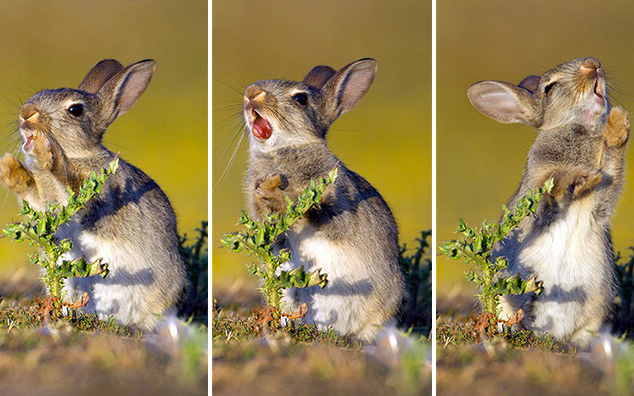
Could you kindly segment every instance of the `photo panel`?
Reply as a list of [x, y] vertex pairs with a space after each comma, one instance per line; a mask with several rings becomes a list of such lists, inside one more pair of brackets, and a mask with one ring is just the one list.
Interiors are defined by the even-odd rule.
[[[625, 16], [631, 14], [631, 7], [622, 3], [594, 9], [590, 2], [559, 2], [555, 4], [515, 4], [499, 1], [476, 3], [463, 1], [437, 3], [437, 129], [437, 185], [436, 207], [438, 236], [437, 279], [437, 394], [462, 394], [508, 392], [507, 385], [528, 391], [598, 393], [624, 391], [614, 372], [632, 378], [619, 361], [627, 357], [613, 353], [631, 324], [627, 264], [632, 235], [631, 177], [629, 171], [628, 124], [623, 111], [631, 107], [632, 67]], [[498, 240], [494, 232], [500, 221], [511, 228], [512, 220], [503, 216], [503, 204], [515, 214], [528, 187], [536, 193], [551, 177], [554, 184], [527, 218], [514, 229], [504, 229], [504, 239], [493, 246], [485, 242]], [[508, 258], [508, 267], [487, 279], [497, 282], [495, 292], [483, 293], [484, 277], [478, 278], [482, 267], [460, 257], [466, 251], [489, 259], [489, 269], [498, 257]], [[462, 238], [468, 229], [478, 232], [464, 245], [444, 243]], [[507, 323], [495, 326], [483, 312], [491, 312]], [[490, 233], [482, 232], [483, 220], [491, 224]], [[593, 21], [591, 29], [579, 28], [587, 21]], [[520, 273], [514, 284], [503, 282]], [[496, 333], [511, 326], [515, 333]], [[497, 292], [501, 305], [490, 299]], [[614, 268], [613, 250], [620, 259]], [[529, 195], [526, 210], [531, 208]]]
[[[219, 354], [214, 364], [213, 390], [233, 395], [257, 388], [264, 395], [283, 385], [288, 392], [309, 386], [326, 391], [346, 389], [353, 393], [384, 394], [388, 389], [428, 393], [431, 389], [431, 251], [432, 201], [431, 62], [431, 3], [414, 1], [391, 3], [368, 1], [301, 3], [293, 1], [240, 3], [214, 0], [212, 27], [213, 40], [212, 153], [213, 222], [211, 244], [214, 304], [212, 314], [219, 318], [213, 338]], [[285, 196], [296, 202], [300, 191], [327, 175], [336, 166], [338, 174], [333, 186], [326, 187], [321, 200], [265, 250], [279, 256], [280, 249], [287, 249], [293, 257], [277, 270], [290, 290], [281, 295], [280, 328], [275, 320], [275, 298], [264, 282], [259, 257], [233, 252], [244, 245], [233, 232], [246, 232], [245, 226], [237, 224], [244, 209], [253, 221], [265, 221], [267, 213], [286, 218], [289, 213]], [[263, 337], [281, 348], [265, 359], [274, 350], [261, 343], [246, 366], [277, 360], [279, 371], [260, 370], [250, 377], [230, 356], [245, 352], [231, 340], [235, 337], [250, 346]], [[411, 369], [414, 375], [403, 379], [403, 356], [414, 355]], [[299, 270], [312, 280], [300, 287], [296, 276]], [[303, 363], [321, 361], [330, 368], [323, 376], [319, 363], [306, 368]], [[395, 343], [405, 348], [393, 356]], [[320, 341], [311, 347], [304, 341]]]

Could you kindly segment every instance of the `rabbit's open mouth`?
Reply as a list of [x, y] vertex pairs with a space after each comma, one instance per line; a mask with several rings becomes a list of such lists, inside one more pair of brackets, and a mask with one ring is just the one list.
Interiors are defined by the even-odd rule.
[[605, 78], [603, 78], [602, 68], [597, 69], [597, 74], [594, 86], [594, 95], [596, 95], [597, 99], [597, 101], [604, 105], [605, 101]]
[[33, 149], [34, 145], [34, 142], [37, 138], [38, 137], [34, 134], [23, 133], [23, 135], [25, 142], [23, 145], [23, 149], [25, 153], [29, 152]]
[[271, 137], [272, 131], [271, 124], [264, 118], [253, 108], [251, 114], [252, 118], [251, 127], [252, 133], [256, 138], [263, 139], [267, 139]]

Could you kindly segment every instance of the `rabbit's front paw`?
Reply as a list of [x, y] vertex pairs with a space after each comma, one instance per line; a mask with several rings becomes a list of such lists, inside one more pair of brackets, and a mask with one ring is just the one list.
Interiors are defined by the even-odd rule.
[[626, 111], [619, 107], [613, 107], [611, 110], [607, 118], [607, 124], [604, 131], [605, 140], [608, 147], [621, 147], [628, 139], [631, 128], [627, 113]]
[[561, 169], [551, 173], [549, 177], [554, 177], [554, 185], [551, 191], [550, 195], [558, 201], [564, 200], [565, 203], [570, 199], [576, 199], [596, 186], [603, 180], [603, 174], [598, 170], [587, 167], [575, 167], [573, 168]]
[[280, 174], [271, 174], [256, 182], [256, 187], [254, 193], [254, 197], [257, 203], [267, 209], [266, 212], [276, 212], [283, 213], [287, 205], [285, 197], [288, 195], [284, 190], [288, 185], [288, 181], [286, 177]]
[[601, 183], [603, 177], [601, 172], [597, 170], [587, 173], [583, 173], [576, 176], [568, 188], [569, 192], [570, 192], [573, 199], [577, 198], [586, 192], [590, 190], [596, 186]]
[[278, 189], [282, 189], [286, 187], [288, 183], [286, 177], [280, 174], [276, 173], [271, 173], [264, 178], [256, 181], [256, 190], [271, 191]]
[[28, 188], [29, 188], [33, 181], [31, 174], [15, 157], [7, 153], [2, 158], [0, 161], [0, 181], [9, 189], [17, 193], [23, 192]]

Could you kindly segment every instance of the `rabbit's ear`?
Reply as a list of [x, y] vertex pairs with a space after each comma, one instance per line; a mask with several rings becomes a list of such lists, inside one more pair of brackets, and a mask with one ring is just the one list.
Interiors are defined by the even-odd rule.
[[325, 84], [332, 76], [336, 74], [336, 71], [332, 68], [328, 66], [316, 66], [305, 76], [302, 82], [307, 85], [311, 86], [317, 89], [321, 89]]
[[103, 110], [105, 119], [109, 122], [113, 122], [116, 118], [130, 110], [145, 90], [149, 84], [156, 68], [156, 62], [153, 60], [144, 60], [128, 66], [120, 71], [107, 81], [99, 91], [98, 95], [103, 102]]
[[87, 74], [77, 89], [90, 93], [96, 94], [109, 79], [124, 68], [122, 64], [116, 60], [112, 59], [105, 59], [96, 64]]
[[340, 70], [326, 82], [322, 90], [324, 94], [326, 102], [325, 109], [326, 115], [332, 124], [339, 116], [353, 109], [369, 89], [373, 81], [378, 68], [378, 62], [373, 59], [368, 58], [359, 60], [348, 65]]
[[535, 93], [539, 85], [540, 79], [541, 81], [541, 76], [534, 75], [530, 75], [522, 80], [518, 85], [518, 86], [527, 90], [531, 92], [531, 93]]
[[536, 127], [538, 127], [537, 107], [537, 102], [533, 95], [526, 89], [518, 87], [506, 82], [492, 81], [483, 81], [470, 86], [467, 92], [468, 97], [473, 106], [486, 116], [502, 123], [514, 123], [519, 122]]

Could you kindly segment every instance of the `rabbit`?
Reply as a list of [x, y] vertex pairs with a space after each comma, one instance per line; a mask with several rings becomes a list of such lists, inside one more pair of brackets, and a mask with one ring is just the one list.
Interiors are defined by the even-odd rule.
[[554, 178], [553, 190], [540, 201], [535, 216], [527, 217], [502, 241], [495, 246], [493, 259], [504, 255], [509, 261], [505, 276], [519, 273], [524, 280], [534, 277], [543, 281], [544, 291], [540, 294], [509, 295], [502, 298], [499, 305], [501, 319], [510, 319], [522, 307], [526, 316], [521, 325], [583, 348], [588, 346], [593, 334], [605, 328], [615, 294], [614, 259], [610, 227], [610, 219], [622, 187], [624, 175], [624, 154], [630, 131], [630, 124], [626, 111], [608, 103], [605, 72], [597, 58], [576, 58], [538, 76], [529, 76], [516, 86], [508, 82], [486, 81], [476, 83], [468, 89], [468, 100], [483, 114], [502, 123], [521, 122], [537, 129], [538, 134], [529, 152], [525, 172], [519, 187], [507, 204], [512, 209], [529, 188], [534, 191], [550, 178]]
[[370, 344], [382, 326], [397, 313], [405, 292], [404, 278], [399, 267], [398, 229], [391, 210], [376, 189], [361, 176], [347, 168], [327, 147], [326, 135], [330, 126], [340, 115], [353, 109], [370, 88], [379, 65], [374, 59], [360, 59], [337, 71], [327, 66], [316, 66], [299, 82], [276, 80], [261, 80], [247, 87], [244, 94], [243, 111], [250, 137], [250, 155], [246, 183], [247, 200], [250, 213], [259, 219], [270, 213], [285, 214], [287, 197], [294, 201], [311, 180], [326, 176], [332, 168], [339, 167], [336, 182], [325, 190], [319, 207], [312, 209], [287, 232], [279, 243], [279, 247], [288, 249], [292, 256], [291, 261], [283, 264], [285, 270], [302, 266], [308, 272], [319, 269], [328, 276], [327, 287], [289, 288], [283, 296], [284, 312], [297, 312], [302, 303], [308, 303], [309, 310], [302, 322], [317, 325], [321, 330], [331, 327], [339, 334], [353, 337]]
[[[179, 253], [176, 217], [168, 199], [156, 182], [134, 166], [120, 159], [119, 169], [105, 181], [100, 195], [90, 201], [57, 231], [56, 239], [71, 239], [74, 248], [63, 258], [71, 259], [83, 256], [90, 262], [100, 259], [109, 265], [110, 272], [104, 279], [100, 276], [68, 278], [64, 286], [65, 302], [78, 301], [84, 292], [88, 292], [90, 300], [82, 311], [97, 314], [103, 319], [111, 315], [119, 322], [144, 331], [153, 331], [162, 315], [172, 308], [179, 298], [185, 283], [185, 268]], [[118, 117], [130, 110], [148, 86], [156, 67], [155, 60], [144, 60], [125, 67], [116, 60], [108, 59], [99, 62], [89, 71], [77, 89], [65, 88], [36, 92], [19, 110], [18, 127], [24, 141], [21, 149], [25, 155], [24, 164], [7, 152], [0, 161], [0, 181], [36, 209], [43, 210], [50, 204], [66, 204], [68, 200], [67, 186], [77, 193], [84, 180], [95, 170], [106, 167], [116, 155], [102, 145], [102, 139], [107, 127]]]

